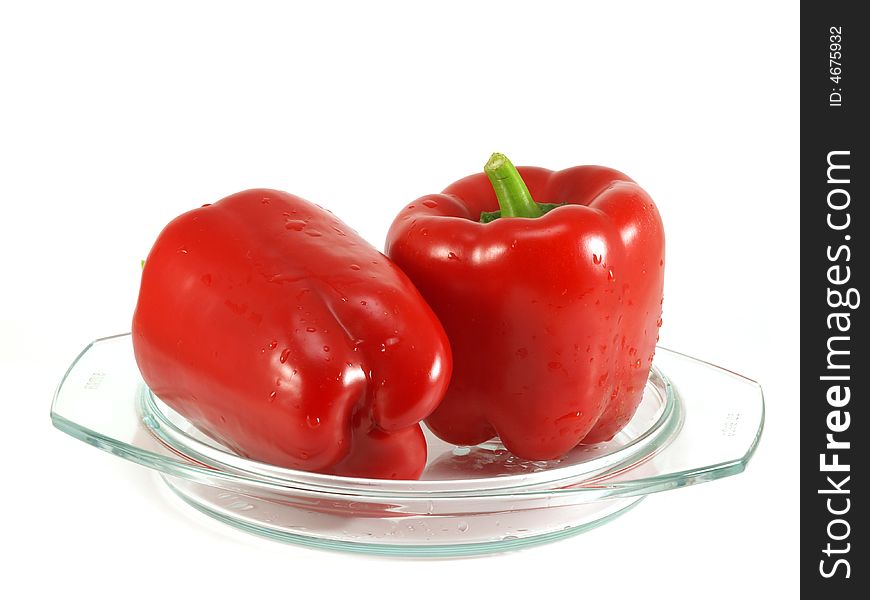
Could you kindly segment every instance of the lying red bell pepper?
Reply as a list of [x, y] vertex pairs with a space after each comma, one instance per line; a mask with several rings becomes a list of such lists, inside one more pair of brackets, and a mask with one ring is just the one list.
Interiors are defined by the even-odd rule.
[[143, 378], [156, 395], [204, 432], [244, 457], [285, 467], [350, 476], [402, 479], [418, 478], [426, 462], [426, 445], [419, 422], [437, 408], [452, 373], [449, 346], [441, 325], [408, 278], [391, 262], [330, 213], [298, 197], [279, 191], [259, 189], [242, 192], [177, 217], [161, 232], [145, 262], [133, 326], [133, 350]]
[[536, 460], [559, 458], [582, 441], [592, 443], [611, 439], [632, 417], [642, 397], [660, 328], [665, 248], [662, 221], [650, 197], [633, 180], [613, 169], [585, 165], [557, 172], [531, 167], [516, 169], [503, 155], [495, 154], [482, 173], [458, 181], [438, 194], [423, 197], [407, 206], [394, 221], [387, 238], [386, 253], [409, 275], [442, 322], [453, 350], [454, 371], [445, 399], [425, 423], [442, 439], [455, 444], [474, 445], [499, 435], [506, 448], [519, 457]]

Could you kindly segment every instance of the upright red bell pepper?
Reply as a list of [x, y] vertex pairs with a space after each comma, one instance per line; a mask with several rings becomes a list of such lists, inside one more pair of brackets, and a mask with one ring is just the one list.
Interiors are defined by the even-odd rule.
[[661, 319], [665, 243], [661, 218], [651, 198], [625, 174], [604, 167], [582, 166], [556, 172], [534, 167], [516, 168], [502, 155], [495, 154], [483, 172], [458, 181], [438, 194], [423, 197], [407, 206], [395, 220], [387, 236], [386, 253], [405, 271], [440, 318], [451, 344], [455, 369], [444, 401], [425, 422], [440, 437], [454, 444], [473, 445], [498, 435], [509, 450], [523, 458], [539, 460], [559, 458], [580, 442], [608, 441], [631, 419], [641, 399], [652, 361]]
[[451, 356], [443, 328], [413, 285], [399, 269], [332, 214], [291, 194], [265, 189], [245, 191], [178, 216], [161, 232], [145, 262], [133, 325], [135, 359], [146, 382], [156, 395], [210, 436], [243, 456], [284, 467], [352, 476], [402, 479], [419, 477], [426, 461], [426, 445], [419, 423], [439, 404], [451, 375]]

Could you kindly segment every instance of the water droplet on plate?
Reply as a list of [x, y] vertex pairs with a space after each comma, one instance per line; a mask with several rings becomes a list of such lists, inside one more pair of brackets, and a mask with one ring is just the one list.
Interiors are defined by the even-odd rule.
[[463, 532], [463, 533], [467, 531], [468, 531], [469, 527], [468, 523], [464, 521], [460, 521], [457, 525], [457, 527], [458, 531]]

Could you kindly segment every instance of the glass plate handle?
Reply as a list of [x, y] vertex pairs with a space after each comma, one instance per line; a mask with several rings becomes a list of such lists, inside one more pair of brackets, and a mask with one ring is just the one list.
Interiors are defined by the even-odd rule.
[[614, 470], [582, 483], [583, 488], [602, 487], [602, 496], [621, 497], [658, 492], [730, 476], [743, 471], [758, 445], [763, 429], [765, 411], [762, 387], [753, 380], [682, 353], [658, 347], [654, 362], [666, 376], [682, 412], [681, 429], [672, 442], [638, 463]]
[[[131, 461], [174, 475], [185, 475], [200, 468], [173, 452], [151, 435], [138, 410], [140, 399], [147, 390], [141, 380], [137, 365], [133, 359], [130, 333], [96, 339], [84, 349], [70, 366], [57, 388], [51, 407], [51, 418], [55, 427], [72, 436], [96, 447]], [[211, 469], [201, 469], [213, 475]]]

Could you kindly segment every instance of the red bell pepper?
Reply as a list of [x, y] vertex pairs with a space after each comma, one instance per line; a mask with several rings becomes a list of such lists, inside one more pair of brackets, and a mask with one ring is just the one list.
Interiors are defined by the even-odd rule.
[[144, 264], [141, 287], [133, 321], [133, 341], [136, 360], [146, 383], [157, 396], [211, 437], [245, 457], [285, 467], [350, 476], [402, 479], [418, 478], [426, 462], [426, 444], [419, 424], [440, 402], [452, 372], [449, 346], [441, 325], [408, 278], [399, 269], [332, 214], [300, 198], [280, 191], [259, 189], [242, 192], [176, 217], [160, 234]]
[[534, 167], [515, 168], [503, 155], [495, 154], [483, 172], [458, 181], [439, 194], [426, 196], [408, 205], [395, 220], [387, 236], [386, 253], [406, 272], [441, 320], [451, 344], [455, 369], [444, 401], [426, 421], [431, 430], [449, 443], [472, 446], [498, 435], [506, 448], [519, 457], [536, 460], [556, 459], [581, 442], [608, 441], [631, 419], [642, 397], [660, 328], [665, 248], [662, 222], [653, 201], [634, 181], [618, 171], [598, 166], [582, 166], [556, 172]]

